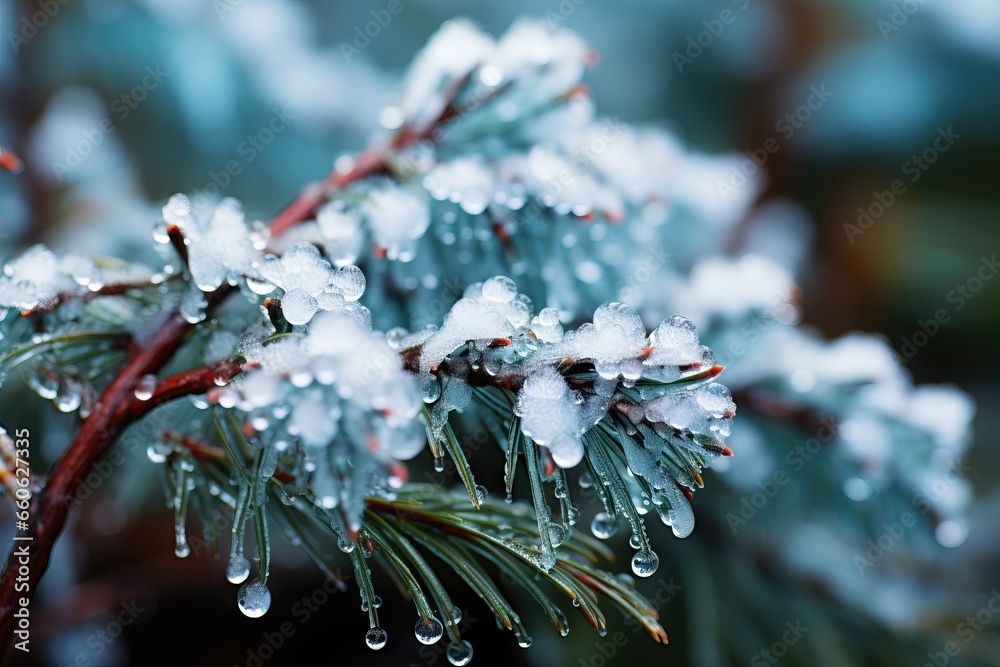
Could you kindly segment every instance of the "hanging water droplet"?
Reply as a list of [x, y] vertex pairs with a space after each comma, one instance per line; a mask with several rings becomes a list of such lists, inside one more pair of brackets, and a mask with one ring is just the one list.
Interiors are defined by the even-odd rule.
[[248, 225], [249, 229], [248, 237], [256, 250], [264, 250], [270, 239], [270, 228], [263, 222], [259, 220], [254, 220]]
[[181, 558], [185, 558], [190, 554], [191, 550], [187, 540], [185, 527], [181, 519], [175, 526], [175, 548], [174, 552], [177, 557]]
[[453, 620], [456, 624], [461, 622], [463, 618], [463, 613], [461, 609], [457, 606], [453, 606], [451, 611], [451, 615]]
[[566, 529], [562, 525], [555, 523], [549, 524], [549, 534], [551, 543], [554, 547], [559, 546], [565, 542], [568, 536]]
[[239, 591], [237, 600], [239, 608], [243, 614], [250, 618], [258, 618], [264, 615], [269, 608], [271, 600], [271, 595], [265, 584], [259, 580], [256, 580], [243, 584]]
[[481, 485], [475, 485], [475, 492], [477, 501], [480, 505], [484, 503], [488, 496], [488, 490], [485, 486]]
[[233, 584], [241, 584], [248, 578], [250, 571], [250, 563], [246, 558], [240, 557], [230, 559], [227, 566], [226, 575], [227, 580]]
[[633, 556], [631, 564], [633, 572], [638, 576], [643, 577], [648, 577], [655, 573], [658, 567], [659, 560], [657, 555], [653, 551], [645, 552], [640, 551]]
[[612, 537], [620, 526], [617, 517], [611, 517], [608, 513], [601, 512], [596, 515], [591, 523], [591, 531], [595, 537], [606, 540]]
[[414, 629], [415, 635], [418, 641], [423, 644], [428, 645], [434, 644], [442, 638], [444, 631], [443, 624], [436, 618], [430, 616], [426, 622], [422, 619], [418, 619]]
[[373, 604], [376, 609], [381, 607], [382, 603], [382, 599], [379, 595], [375, 595], [374, 599]]
[[355, 542], [349, 540], [342, 536], [338, 538], [338, 548], [344, 553], [350, 554], [355, 548]]
[[434, 457], [434, 468], [436, 472], [440, 473], [444, 472], [445, 464], [443, 456]]
[[152, 234], [153, 238], [156, 243], [164, 244], [169, 243], [170, 239], [167, 231], [168, 227], [167, 223], [163, 220], [159, 220], [153, 225]]
[[58, 377], [53, 373], [47, 373], [43, 372], [34, 376], [29, 379], [29, 386], [34, 391], [42, 398], [47, 400], [51, 400], [55, 399], [58, 393]]
[[61, 386], [54, 400], [54, 404], [58, 410], [65, 413], [69, 413], [78, 409], [82, 402], [82, 393], [78, 391], [76, 386], [69, 386], [78, 384], [76, 383], [64, 382]]
[[517, 635], [518, 645], [522, 648], [529, 648], [533, 641], [532, 637], [527, 635]]
[[457, 667], [461, 667], [468, 664], [471, 660], [473, 655], [473, 649], [471, 644], [465, 639], [460, 642], [452, 642], [448, 644], [446, 655], [449, 662]]
[[375, 627], [368, 630], [365, 637], [365, 641], [369, 648], [373, 650], [380, 650], [387, 644], [387, 634], [385, 630], [380, 627]]
[[634, 532], [630, 537], [629, 544], [632, 549], [639, 549], [641, 546], [641, 541], [639, 535]]
[[172, 445], [161, 441], [158, 441], [151, 444], [147, 447], [147, 456], [152, 463], [157, 463], [157, 464], [166, 462], [167, 458], [173, 449]]
[[[267, 411], [263, 409], [256, 409], [249, 414], [248, 417], [251, 425], [256, 431], [261, 432], [266, 431], [270, 425], [270, 420]], [[277, 447], [280, 442], [275, 444], [275, 451], [279, 452], [282, 450]]]
[[148, 374], [139, 379], [134, 390], [134, 394], [137, 399], [143, 401], [147, 401], [151, 399], [158, 384], [158, 377], [154, 374]]
[[505, 501], [508, 505], [513, 503], [513, 498], [512, 491], [507, 491], [506, 498], [505, 496]]
[[583, 472], [578, 479], [578, 483], [581, 488], [586, 489], [593, 487], [593, 480], [589, 472]]
[[578, 607], [580, 606], [580, 602], [579, 598], [573, 598], [572, 600], [572, 604], [574, 607]]
[[581, 512], [578, 508], [574, 507], [570, 507], [568, 510], [568, 518], [570, 526], [576, 525], [579, 521], [581, 517]]

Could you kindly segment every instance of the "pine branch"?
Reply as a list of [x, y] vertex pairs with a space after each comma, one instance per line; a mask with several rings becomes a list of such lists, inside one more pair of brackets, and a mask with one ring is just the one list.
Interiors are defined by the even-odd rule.
[[[220, 369], [200, 369], [172, 379], [159, 387], [151, 400], [142, 403], [135, 398], [135, 387], [143, 376], [158, 373], [180, 347], [193, 326], [178, 315], [172, 315], [144, 348], [136, 350], [103, 392], [95, 410], [82, 423], [79, 431], [62, 456], [53, 466], [39, 500], [28, 533], [34, 538], [29, 544], [29, 599], [33, 596], [46, 569], [55, 543], [64, 528], [72, 498], [92, 466], [117, 439], [131, 423], [158, 405], [181, 396], [204, 392], [210, 382], [214, 385], [217, 371], [234, 375], [237, 369], [230, 365]], [[387, 169], [383, 156], [387, 149], [377, 149], [361, 153], [348, 173], [331, 172], [320, 187], [307, 188], [294, 202], [274, 216], [269, 224], [273, 238], [314, 214], [317, 206], [333, 190]], [[15, 586], [19, 562], [12, 548], [0, 577], [0, 645], [10, 646], [14, 628]], [[391, 147], [399, 148], [432, 135], [434, 125], [396, 140]], [[226, 287], [213, 294], [213, 302], [221, 302], [233, 289]], [[125, 285], [106, 288], [109, 294], [122, 293], [134, 286]], [[44, 309], [24, 312], [29, 317]]]
[[39, 500], [27, 534], [34, 539], [27, 542], [15, 542], [17, 546], [28, 544], [28, 591], [19, 593], [14, 590], [21, 562], [13, 546], [0, 579], [0, 643], [10, 648], [15, 622], [14, 613], [18, 597], [32, 597], [48, 565], [52, 550], [65, 525], [72, 499], [93, 465], [117, 439], [129, 424], [128, 414], [135, 399], [133, 390], [141, 377], [159, 370], [182, 344], [192, 326], [178, 316], [172, 316], [161, 328], [145, 348], [137, 349], [102, 394], [97, 409], [82, 423], [79, 431], [62, 456], [53, 466]]

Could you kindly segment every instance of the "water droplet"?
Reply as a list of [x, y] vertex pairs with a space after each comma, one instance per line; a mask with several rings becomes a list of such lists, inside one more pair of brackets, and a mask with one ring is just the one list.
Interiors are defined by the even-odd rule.
[[440, 473], [444, 472], [445, 465], [443, 456], [439, 456], [434, 458], [434, 468], [436, 472]]
[[167, 458], [172, 451], [173, 447], [168, 443], [158, 441], [151, 444], [147, 447], [147, 456], [152, 463], [157, 463], [157, 464], [166, 462]]
[[940, 523], [935, 530], [935, 537], [937, 542], [942, 546], [949, 548], [956, 548], [962, 545], [966, 540], [968, 536], [968, 529], [964, 522], [960, 520], [949, 519]]
[[241, 584], [248, 578], [250, 571], [250, 564], [247, 559], [240, 557], [230, 559], [227, 566], [226, 575], [227, 580], [233, 584]]
[[73, 412], [79, 408], [82, 402], [82, 394], [73, 387], [68, 386], [68, 383], [64, 383], [54, 400], [54, 404], [59, 411], [66, 413]]
[[568, 511], [568, 515], [569, 525], [573, 526], [578, 523], [581, 517], [581, 512], [578, 508], [574, 507], [570, 507]]
[[549, 524], [549, 532], [550, 540], [553, 546], [559, 546], [565, 542], [568, 536], [566, 529], [562, 525], [555, 523]]
[[53, 373], [41, 373], [38, 375], [32, 376], [29, 381], [29, 387], [44, 399], [50, 400], [55, 399], [58, 393], [58, 377]]
[[298, 325], [308, 324], [319, 307], [314, 297], [303, 288], [295, 287], [286, 292], [281, 301], [282, 312], [289, 324]]
[[[191, 549], [187, 541], [185, 526], [182, 522], [178, 522], [175, 526], [175, 548], [174, 552], [177, 557], [181, 558], [185, 558], [190, 554]], [[175, 499], [175, 503], [177, 503], [178, 499]]]
[[619, 525], [617, 518], [613, 517], [606, 513], [602, 512], [596, 515], [592, 521], [591, 526], [591, 530], [595, 537], [606, 540], [612, 537], [618, 529]]
[[442, 623], [436, 618], [430, 617], [425, 623], [423, 619], [418, 619], [414, 629], [415, 635], [418, 641], [423, 644], [428, 645], [434, 644], [442, 638], [444, 631]]
[[578, 482], [580, 487], [584, 489], [592, 488], [593, 484], [593, 480], [589, 472], [585, 472], [580, 475]]
[[659, 560], [657, 555], [653, 551], [645, 552], [640, 551], [633, 556], [631, 564], [633, 572], [638, 576], [643, 577], [648, 577], [655, 573], [658, 567]]
[[638, 549], [641, 547], [641, 543], [639, 535], [634, 533], [630, 536], [629, 543], [630, 547], [634, 549]]
[[387, 634], [385, 630], [380, 627], [375, 627], [368, 630], [365, 637], [365, 641], [369, 648], [376, 650], [382, 649], [387, 644]]
[[471, 644], [465, 639], [460, 642], [452, 642], [448, 644], [446, 655], [449, 662], [457, 667], [461, 667], [468, 664], [471, 660], [473, 656], [473, 649]]
[[529, 648], [533, 641], [532, 637], [527, 635], [518, 635], [517, 637], [518, 645], [522, 648]]
[[243, 584], [239, 591], [237, 600], [239, 608], [243, 614], [250, 618], [258, 618], [264, 615], [267, 611], [270, 605], [271, 597], [270, 593], [265, 584], [258, 580]]
[[152, 234], [153, 238], [156, 243], [164, 244], [169, 243], [170, 240], [168, 232], [168, 226], [165, 221], [159, 220], [153, 225]]
[[491, 301], [505, 303], [513, 300], [517, 293], [517, 287], [513, 280], [505, 276], [495, 276], [484, 281], [482, 288], [482, 293], [485, 298]]
[[338, 548], [344, 553], [351, 553], [355, 548], [355, 542], [349, 540], [344, 537], [338, 537]]
[[460, 623], [463, 618], [463, 613], [461, 609], [457, 606], [453, 606], [451, 612], [452, 618], [455, 623]]
[[486, 500], [488, 496], [488, 490], [485, 486], [481, 485], [475, 485], [475, 492], [478, 504], [483, 504]]
[[136, 385], [134, 392], [135, 396], [138, 400], [147, 401], [151, 399], [158, 384], [158, 377], [154, 374], [148, 374], [139, 379]]
[[249, 238], [253, 246], [257, 250], [265, 250], [270, 239], [270, 228], [263, 222], [259, 220], [254, 220], [249, 225]]

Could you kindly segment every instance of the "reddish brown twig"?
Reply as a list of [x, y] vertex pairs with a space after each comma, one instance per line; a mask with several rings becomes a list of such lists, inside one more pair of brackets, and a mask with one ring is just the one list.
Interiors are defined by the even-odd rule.
[[[145, 347], [134, 349], [130, 359], [106, 388], [92, 413], [82, 423], [79, 431], [62, 456], [53, 466], [48, 482], [42, 491], [28, 533], [34, 540], [15, 543], [7, 559], [0, 580], [0, 655], [12, 645], [17, 600], [22, 597], [31, 598], [48, 565], [52, 549], [66, 522], [71, 500], [93, 464], [117, 439], [127, 426], [159, 405], [174, 399], [203, 392], [215, 385], [216, 376], [229, 374], [230, 379], [241, 370], [237, 362], [184, 372], [162, 382], [148, 401], [137, 400], [134, 392], [138, 381], [146, 375], [158, 373], [182, 344], [192, 325], [174, 314]], [[385, 157], [390, 150], [433, 136], [437, 121], [421, 131], [401, 133], [387, 148], [366, 151], [357, 157], [352, 168], [345, 172], [334, 171], [320, 183], [307, 188], [294, 202], [274, 216], [269, 224], [273, 238], [279, 236], [289, 228], [314, 216], [317, 208], [331, 192], [355, 181], [389, 170]], [[14, 548], [28, 543], [28, 590], [15, 591], [20, 561]], [[224, 288], [209, 297], [209, 309], [232, 291]], [[449, 103], [438, 119], [449, 117]]]
[[[95, 290], [84, 288], [59, 293], [50, 299], [44, 301], [33, 309], [21, 311], [21, 316], [29, 317], [39, 313], [54, 310], [65, 303], [75, 300], [89, 301], [99, 297], [121, 295], [128, 291], [147, 289], [161, 284], [149, 280], [139, 282], [110, 284]], [[180, 278], [179, 274], [167, 280], [174, 280]]]
[[[423, 126], [406, 125], [400, 129], [385, 147], [376, 147], [363, 152], [357, 156], [349, 170], [332, 172], [322, 181], [308, 185], [297, 198], [281, 212], [273, 217], [269, 225], [273, 237], [277, 237], [294, 225], [314, 217], [318, 208], [330, 194], [352, 183], [378, 174], [392, 171], [392, 165], [385, 159], [390, 153], [424, 141], [436, 143], [442, 138], [441, 129], [444, 124], [451, 122], [468, 112], [469, 108], [456, 105], [457, 94], [467, 85], [469, 76], [457, 79], [445, 94], [442, 108], [433, 121]], [[472, 101], [476, 107], [494, 99], [508, 89], [509, 84], [489, 90], [481, 99]]]
[[[71, 502], [91, 466], [113, 444], [130, 422], [126, 417], [135, 398], [134, 391], [139, 378], [158, 370], [181, 345], [191, 325], [178, 315], [169, 319], [145, 347], [135, 349], [128, 361], [104, 391], [93, 412], [82, 424], [79, 431], [62, 456], [54, 465], [40, 499], [28, 533], [33, 539], [27, 542], [16, 542], [7, 560], [0, 582], [0, 640], [4, 647], [11, 646], [14, 627], [15, 601], [22, 597], [31, 597], [47, 567], [52, 549], [65, 525]], [[20, 558], [15, 555], [15, 548], [28, 544], [28, 590], [15, 590]]]

